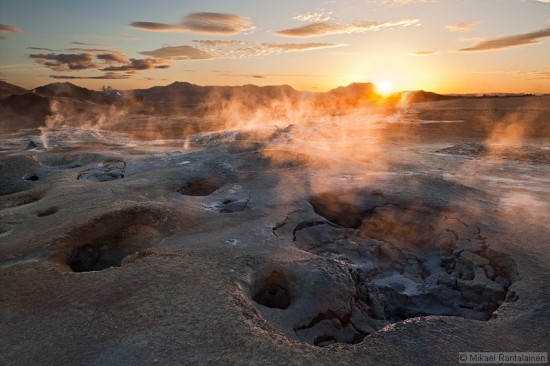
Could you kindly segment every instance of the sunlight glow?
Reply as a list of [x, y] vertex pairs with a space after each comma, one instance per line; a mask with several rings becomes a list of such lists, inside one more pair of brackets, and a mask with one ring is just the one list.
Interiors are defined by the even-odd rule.
[[388, 96], [392, 91], [392, 86], [390, 82], [388, 81], [382, 81], [375, 84], [377, 92], [383, 96]]

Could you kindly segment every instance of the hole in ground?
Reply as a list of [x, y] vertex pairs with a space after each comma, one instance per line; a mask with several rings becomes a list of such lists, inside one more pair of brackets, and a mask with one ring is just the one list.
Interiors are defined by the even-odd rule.
[[40, 211], [38, 211], [36, 215], [39, 217], [44, 217], [52, 215], [59, 211], [59, 207], [51, 207]]
[[119, 160], [113, 159], [111, 160], [106, 160], [101, 163], [99, 163], [96, 167], [88, 169], [80, 173], [77, 178], [79, 180], [87, 180], [97, 182], [102, 182], [111, 181], [124, 178], [125, 176], [126, 162]]
[[256, 284], [256, 291], [254, 291], [253, 300], [257, 303], [270, 308], [286, 309], [291, 305], [291, 300], [288, 288], [288, 282], [286, 276], [281, 272], [277, 271], [273, 271], [268, 277]]
[[220, 177], [210, 177], [208, 178], [199, 178], [193, 179], [185, 183], [185, 185], [177, 191], [183, 195], [192, 196], [207, 196], [211, 194], [220, 188], [224, 184], [224, 180]]
[[[295, 229], [284, 234], [300, 249], [318, 255], [329, 268], [324, 272], [330, 274], [320, 282], [307, 285], [317, 289], [310, 291], [307, 287], [295, 285], [299, 292], [300, 305], [288, 310], [302, 313], [289, 315], [286, 326], [294, 328], [294, 337], [305, 342], [321, 346], [333, 343], [355, 343], [362, 340], [365, 336], [390, 324], [411, 318], [431, 315], [452, 316], [484, 321], [491, 319], [494, 313], [504, 302], [517, 300], [517, 294], [509, 288], [518, 278], [516, 265], [511, 256], [489, 249], [490, 243], [479, 227], [447, 213], [439, 213], [418, 207], [410, 208], [390, 204], [368, 210], [366, 215], [357, 219], [360, 224], [353, 230], [333, 225], [326, 221], [295, 221]], [[333, 212], [344, 211], [334, 205]], [[305, 272], [299, 276], [312, 277]], [[293, 319], [302, 319], [295, 324]]]
[[61, 242], [56, 245], [59, 249], [54, 253], [52, 253], [53, 261], [75, 272], [99, 271], [112, 267], [117, 267], [125, 265], [124, 259], [136, 253], [152, 247], [164, 237], [163, 233], [173, 230], [176, 226], [181, 227], [181, 218], [165, 209], [138, 206], [110, 212], [90, 222], [85, 226], [77, 228], [63, 236]]
[[25, 205], [33, 203], [41, 199], [41, 196], [37, 195], [21, 195], [19, 196], [11, 197], [3, 199], [0, 202], [0, 209], [11, 208]]
[[48, 167], [53, 168], [70, 169], [74, 168], [81, 167], [90, 163], [99, 158], [99, 157], [93, 154], [70, 154], [50, 153], [42, 153], [37, 156], [38, 161], [42, 164]]
[[119, 232], [103, 237], [98, 238], [91, 241], [84, 245], [74, 248], [67, 263], [74, 272], [81, 272], [98, 271], [113, 267], [121, 267], [124, 258], [154, 243], [159, 234], [157, 230], [149, 226], [136, 225], [127, 227]]
[[39, 179], [40, 178], [36, 175], [29, 175], [31, 176], [26, 176], [24, 179], [28, 181], [38, 181]]

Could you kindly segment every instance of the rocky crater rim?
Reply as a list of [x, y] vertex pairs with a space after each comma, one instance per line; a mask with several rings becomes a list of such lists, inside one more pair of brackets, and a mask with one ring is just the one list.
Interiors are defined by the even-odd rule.
[[[294, 278], [284, 283], [287, 288], [293, 288], [293, 306], [282, 308], [285, 315], [281, 315], [279, 329], [289, 337], [320, 346], [336, 343], [358, 343], [367, 335], [377, 331], [390, 324], [413, 318], [433, 315], [453, 316], [482, 321], [491, 320], [501, 304], [517, 300], [518, 295], [510, 288], [519, 278], [515, 261], [508, 255], [491, 248], [491, 241], [478, 226], [463, 219], [459, 216], [416, 204], [410, 207], [400, 202], [375, 202], [385, 195], [380, 193], [352, 200], [347, 194], [335, 194], [313, 197], [310, 201], [315, 215], [301, 210], [289, 214], [284, 221], [273, 227], [274, 234], [282, 240], [292, 243], [299, 249], [316, 255], [315, 264], [302, 264], [292, 271], [291, 277], [282, 269], [273, 278]], [[265, 293], [277, 298], [281, 282], [266, 277], [262, 291], [252, 291], [252, 299], [261, 313], [266, 311]]]
[[175, 228], [178, 222], [178, 218], [164, 210], [141, 207], [132, 207], [106, 214], [93, 220], [88, 224], [73, 230], [62, 238], [60, 243], [53, 244], [58, 248], [53, 257], [53, 261], [61, 266], [67, 272], [86, 272], [99, 271], [113, 267], [119, 267], [128, 262], [128, 258], [133, 258], [140, 255], [138, 253], [155, 246]]

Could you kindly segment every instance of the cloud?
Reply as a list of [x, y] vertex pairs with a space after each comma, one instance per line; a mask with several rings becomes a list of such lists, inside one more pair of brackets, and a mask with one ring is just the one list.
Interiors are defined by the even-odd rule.
[[300, 14], [299, 14], [291, 19], [304, 22], [322, 22], [326, 21], [331, 20], [332, 16], [332, 12], [326, 12], [322, 11], [324, 12], [308, 12]]
[[98, 54], [97, 53], [96, 58], [104, 61], [107, 63], [116, 63], [123, 64], [127, 63], [127, 61], [123, 53], [102, 53], [102, 54]]
[[64, 50], [66, 51], [77, 52], [83, 52], [95, 54], [100, 53], [110, 53], [123, 54], [122, 52], [106, 49], [102, 49], [82, 48], [68, 48]]
[[2, 34], [5, 33], [21, 33], [22, 31], [21, 29], [15, 26], [8, 25], [4, 24], [0, 24], [0, 39], [7, 39], [11, 37], [7, 34]]
[[532, 70], [492, 70], [490, 71], [478, 71], [473, 73], [478, 74], [486, 74], [505, 75], [508, 77], [513, 77], [520, 78], [524, 80], [531, 80], [550, 79], [550, 71]]
[[286, 52], [311, 50], [325, 48], [332, 48], [336, 47], [345, 46], [343, 44], [329, 43], [262, 43], [263, 46], [269, 48], [274, 49], [278, 49], [282, 50]]
[[192, 42], [199, 44], [215, 47], [218, 46], [240, 46], [250, 44], [251, 42], [235, 40], [195, 40]]
[[185, 45], [181, 46], [164, 47], [151, 51], [144, 51], [139, 53], [144, 55], [151, 56], [159, 58], [170, 58], [180, 60], [201, 60], [214, 58], [210, 54], [204, 51], [194, 47]]
[[255, 28], [250, 21], [249, 18], [232, 14], [224, 13], [210, 13], [205, 12], [201, 13], [193, 13], [188, 15], [184, 18], [183, 25], [196, 33], [211, 34], [220, 34], [233, 35], [249, 31]]
[[446, 26], [445, 28], [449, 31], [456, 32], [460, 32], [469, 31], [473, 29], [475, 24], [473, 23], [457, 23], [455, 24], [451, 24]]
[[[530, 73], [531, 77], [527, 80], [549, 79], [550, 79], [550, 72], [539, 71], [535, 71]], [[546, 2], [550, 2], [550, 0], [549, 1]]]
[[392, 22], [371, 22], [369, 21], [355, 22], [351, 24], [346, 24], [323, 22], [316, 22], [304, 26], [277, 31], [276, 34], [281, 36], [292, 37], [306, 38], [326, 35], [335, 34], [361, 33], [367, 31], [373, 31], [385, 28], [402, 27], [416, 26], [420, 25], [420, 19], [406, 19]]
[[192, 13], [185, 16], [180, 24], [170, 24], [142, 21], [138, 21], [130, 23], [130, 27], [137, 29], [158, 32], [179, 32], [205, 34], [228, 35], [234, 35], [253, 30], [255, 28], [248, 17], [241, 16], [227, 13], [199, 12], [201, 13]]
[[114, 46], [110, 44], [100, 43], [94, 43], [78, 42], [74, 41], [76, 42], [71, 42], [72, 44], [84, 46], [88, 46], [105, 47], [114, 47]]
[[0, 24], [0, 32], [16, 33], [20, 33], [23, 31], [19, 28], [14, 26], [2, 24]]
[[188, 30], [183, 27], [179, 25], [172, 25], [161, 23], [141, 21], [138, 21], [130, 23], [130, 27], [137, 29], [158, 32], [187, 32]]
[[550, 36], [550, 28], [544, 29], [527, 33], [515, 35], [496, 38], [491, 39], [483, 41], [471, 47], [461, 49], [458, 51], [482, 51], [507, 48], [522, 45], [538, 43], [538, 39], [548, 37]]
[[59, 50], [49, 49], [51, 48], [35, 47], [27, 47], [27, 49], [34, 50], [44, 51], [53, 52], [59, 52]]
[[[107, 72], [102, 78], [110, 77], [115, 78], [114, 72], [125, 72], [130, 73], [157, 68], [158, 69], [163, 69], [171, 67], [165, 60], [156, 58], [137, 59], [133, 58], [127, 60], [123, 52], [104, 50], [96, 50], [103, 52], [94, 53], [90, 52], [82, 53], [71, 53], [73, 54], [64, 53], [31, 54], [29, 57], [39, 64], [58, 72], [71, 71], [77, 71], [87, 69], [96, 69], [100, 71]], [[81, 77], [85, 79], [90, 77]], [[80, 78], [75, 76], [74, 78]]]
[[419, 56], [423, 56], [432, 55], [438, 53], [435, 51], [419, 51], [412, 53], [412, 55]]
[[99, 76], [84, 76], [62, 75], [51, 75], [49, 76], [50, 78], [66, 80], [85, 79], [107, 79], [111, 80], [116, 79], [128, 79], [130, 75], [118, 74], [110, 72]]
[[300, 52], [318, 49], [340, 47], [346, 45], [335, 43], [281, 43], [275, 42], [269, 43], [265, 43], [250, 41], [224, 40], [196, 40], [192, 42], [197, 48], [206, 52], [214, 58], [237, 59], [264, 56], [272, 54], [276, 54], [292, 52]]
[[119, 66], [110, 66], [99, 69], [102, 71], [140, 71], [147, 70], [155, 68], [168, 68], [170, 65], [160, 64], [158, 63], [165, 62], [160, 60], [151, 58], [139, 59], [131, 58], [126, 64]]
[[55, 71], [81, 70], [85, 69], [96, 68], [97, 66], [93, 61], [93, 56], [91, 53], [71, 54], [66, 54], [62, 53], [60, 54], [50, 53], [48, 54], [32, 54], [28, 56], [32, 59], [35, 59], [37, 63], [39, 63]]

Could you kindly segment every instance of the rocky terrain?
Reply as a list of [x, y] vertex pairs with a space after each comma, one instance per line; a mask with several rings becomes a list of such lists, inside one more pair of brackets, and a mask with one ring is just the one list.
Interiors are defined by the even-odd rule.
[[[550, 166], [548, 97], [434, 99], [408, 105], [382, 106], [372, 99], [345, 114], [307, 113], [278, 105], [257, 113], [232, 103], [213, 114], [173, 104], [175, 115], [161, 113], [143, 90], [144, 104], [93, 101], [68, 95], [40, 95], [36, 92], [2, 98], [0, 156], [0, 359], [1, 365], [94, 364], [455, 364], [463, 351], [545, 351], [549, 350], [550, 289]], [[16, 110], [14, 98], [28, 98], [31, 111]], [[282, 88], [257, 98], [280, 98]], [[350, 105], [347, 92], [336, 106]], [[287, 103], [297, 109], [300, 98]], [[16, 119], [32, 122], [17, 126]], [[148, 93], [159, 97], [159, 89]]]

